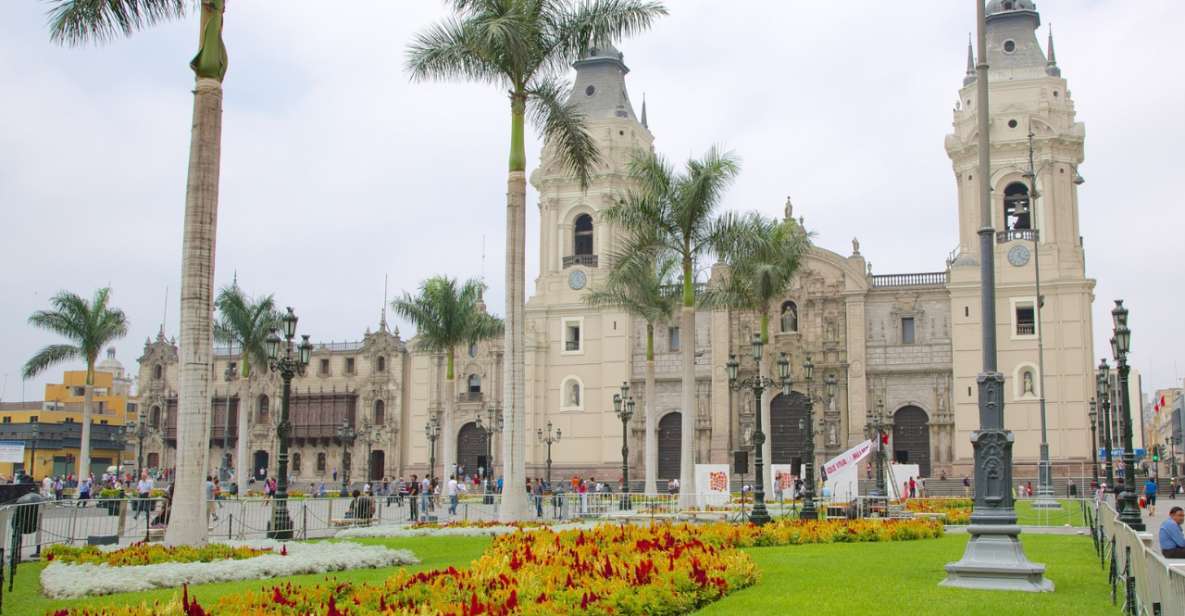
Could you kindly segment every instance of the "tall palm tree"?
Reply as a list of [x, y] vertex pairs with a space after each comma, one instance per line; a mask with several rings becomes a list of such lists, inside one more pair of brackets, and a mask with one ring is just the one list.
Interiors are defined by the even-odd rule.
[[[721, 305], [758, 314], [760, 321], [760, 333], [767, 356], [759, 365], [760, 375], [767, 375], [771, 358], [775, 350], [769, 344], [769, 325], [771, 308], [780, 301], [788, 290], [810, 245], [810, 234], [791, 218], [780, 221], [755, 213], [737, 215], [729, 213], [722, 217], [717, 230], [717, 252], [722, 261], [729, 266], [729, 274], [721, 285], [706, 292], [705, 305]], [[772, 439], [767, 438], [761, 448], [765, 462], [762, 479], [767, 493], [772, 493]], [[763, 424], [768, 432], [770, 424], [770, 403], [773, 392], [767, 389], [762, 400], [756, 401]]]
[[644, 399], [645, 404], [644, 413], [644, 492], [648, 495], [657, 494], [657, 443], [656, 430], [654, 333], [656, 324], [670, 320], [680, 303], [680, 289], [676, 276], [680, 263], [668, 255], [658, 255], [648, 259], [629, 260], [618, 254], [612, 261], [616, 264], [603, 286], [591, 290], [585, 297], [585, 302], [593, 306], [617, 306], [646, 323], [646, 365]]
[[[239, 369], [241, 377], [249, 382], [253, 366], [266, 370], [268, 363], [266, 340], [271, 331], [278, 326], [280, 317], [272, 294], [252, 299], [238, 286], [237, 282], [220, 290], [216, 302], [219, 318], [214, 327], [214, 337], [216, 341], [237, 346], [240, 351]], [[248, 451], [247, 433], [249, 420], [249, 406], [245, 397], [240, 396], [237, 419], [238, 431], [236, 461], [236, 483], [240, 490], [244, 490], [249, 477], [250, 465], [247, 461]]]
[[416, 328], [416, 344], [418, 349], [443, 354], [446, 362], [444, 399], [445, 407], [441, 424], [441, 458], [446, 477], [455, 472], [456, 453], [454, 424], [455, 386], [455, 361], [457, 348], [502, 335], [504, 328], [502, 320], [487, 313], [482, 300], [485, 286], [480, 280], [471, 279], [462, 283], [446, 276], [434, 276], [421, 283], [417, 296], [405, 293], [391, 303], [396, 314], [412, 322]]
[[52, 310], [37, 311], [29, 317], [29, 324], [56, 333], [69, 340], [70, 344], [48, 345], [28, 360], [23, 369], [23, 377], [27, 379], [36, 376], [51, 366], [66, 361], [82, 359], [86, 364], [81, 435], [77, 474], [80, 481], [90, 472], [90, 441], [95, 363], [103, 347], [127, 334], [128, 322], [123, 311], [108, 305], [110, 288], [102, 288], [96, 291], [91, 302], [71, 292], [61, 291], [51, 299]]
[[629, 174], [634, 187], [625, 194], [620, 202], [605, 211], [605, 219], [621, 225], [631, 236], [624, 251], [627, 261], [653, 258], [647, 255], [669, 254], [679, 261], [681, 277], [680, 327], [682, 339], [682, 430], [680, 468], [680, 506], [694, 506], [694, 453], [695, 419], [697, 412], [695, 369], [696, 338], [695, 323], [697, 297], [695, 275], [697, 262], [713, 251], [718, 240], [719, 226], [715, 214], [720, 205], [725, 190], [739, 172], [739, 161], [733, 154], [721, 152], [713, 146], [701, 159], [690, 159], [680, 173], [661, 155], [648, 151], [638, 152], [629, 164]]
[[[565, 102], [569, 86], [559, 77], [592, 46], [614, 43], [625, 37], [648, 29], [656, 18], [667, 13], [661, 2], [646, 0], [457, 0], [448, 0], [454, 15], [419, 34], [408, 50], [407, 68], [414, 80], [465, 80], [493, 85], [509, 95], [511, 126], [507, 192], [505, 369], [503, 402], [507, 405], [503, 444], [504, 480], [507, 486], [524, 486], [526, 441], [524, 326], [525, 296], [525, 219], [526, 183], [525, 120], [528, 112], [541, 131], [545, 141], [555, 146], [558, 158], [586, 187], [601, 156], [579, 113]], [[504, 493], [499, 517], [509, 520], [528, 516], [526, 492], [513, 488]]]
[[[180, 379], [177, 430], [178, 445], [173, 507], [165, 537], [166, 544], [203, 544], [207, 538], [206, 501], [204, 495], [204, 475], [207, 467], [212, 345], [213, 282], [220, 162], [222, 107], [222, 84], [228, 64], [222, 33], [225, 0], [196, 0], [200, 5], [199, 50], [190, 63], [196, 80], [184, 222], [181, 273]], [[160, 22], [184, 17], [191, 0], [48, 0], [52, 41], [73, 45], [89, 42], [105, 42], [120, 34], [127, 35]]]

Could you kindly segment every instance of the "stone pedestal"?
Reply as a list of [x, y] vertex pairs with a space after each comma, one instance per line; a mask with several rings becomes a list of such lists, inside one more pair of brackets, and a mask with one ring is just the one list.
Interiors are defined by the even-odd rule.
[[967, 528], [971, 537], [962, 560], [946, 565], [947, 577], [939, 586], [985, 590], [1002, 590], [1032, 592], [1053, 592], [1054, 584], [1044, 576], [1046, 566], [1030, 562], [1025, 555], [1019, 537], [1021, 527], [1014, 525], [1001, 526], [991, 525], [973, 525]]

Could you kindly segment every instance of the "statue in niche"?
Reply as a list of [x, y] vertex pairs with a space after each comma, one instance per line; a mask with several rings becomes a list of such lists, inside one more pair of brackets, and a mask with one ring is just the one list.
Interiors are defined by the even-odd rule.
[[827, 432], [828, 443], [830, 446], [834, 446], [838, 444], [837, 430], [837, 426], [833, 423], [828, 425], [828, 434]]
[[1023, 374], [1023, 393], [1026, 395], [1035, 395], [1033, 376], [1031, 371], [1025, 371]]
[[568, 401], [570, 406], [580, 406], [580, 385], [576, 382], [572, 382], [569, 389]]

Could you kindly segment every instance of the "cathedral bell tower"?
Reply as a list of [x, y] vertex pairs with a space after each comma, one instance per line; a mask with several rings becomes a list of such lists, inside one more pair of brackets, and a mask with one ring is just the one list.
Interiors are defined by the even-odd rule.
[[[1084, 182], [1078, 168], [1084, 159], [1085, 127], [1075, 119], [1075, 106], [1057, 60], [1051, 31], [1044, 50], [1037, 35], [1042, 20], [1034, 0], [993, 0], [986, 6], [990, 101], [991, 176], [983, 179], [978, 173], [977, 87], [972, 50], [968, 48], [967, 71], [954, 112], [953, 130], [944, 143], [952, 163], [958, 194], [959, 245], [950, 270], [957, 430], [966, 435], [978, 425], [974, 380], [980, 366], [979, 259], [978, 231], [980, 226], [979, 185], [986, 181], [991, 186], [998, 316], [999, 368], [1006, 378], [1006, 427], [1016, 433], [1015, 459], [1022, 477], [1029, 473], [1025, 466], [1037, 460], [1040, 440], [1040, 399], [1046, 399], [1050, 454], [1055, 462], [1089, 457], [1086, 406], [1091, 394], [1093, 360], [1091, 313], [1094, 281], [1086, 278], [1084, 248], [1079, 229], [1079, 188]], [[970, 445], [966, 438], [957, 438], [958, 458], [970, 459]]]

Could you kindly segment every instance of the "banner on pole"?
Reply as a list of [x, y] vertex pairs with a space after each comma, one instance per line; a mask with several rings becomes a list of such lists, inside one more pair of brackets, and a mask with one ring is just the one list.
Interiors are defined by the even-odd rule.
[[854, 468], [866, 457], [872, 452], [873, 440], [866, 440], [832, 459], [828, 461], [824, 464], [824, 469], [828, 477], [829, 477], [849, 468]]

